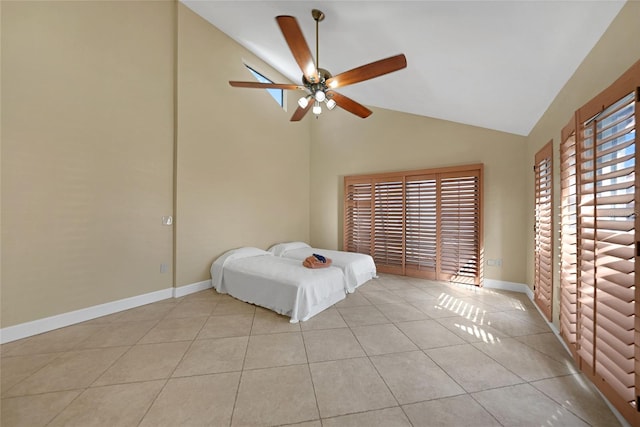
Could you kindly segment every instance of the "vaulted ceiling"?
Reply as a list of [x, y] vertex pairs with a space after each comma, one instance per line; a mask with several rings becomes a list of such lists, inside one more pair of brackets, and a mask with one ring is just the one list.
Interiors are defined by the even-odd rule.
[[[322, 10], [327, 17], [320, 23], [319, 50], [320, 66], [335, 75], [364, 64], [401, 53], [406, 55], [408, 65], [406, 69], [340, 89], [341, 93], [365, 105], [447, 120], [523, 135], [528, 134], [560, 90], [603, 34], [624, 4], [625, 0], [577, 1], [482, 1], [232, 1], [180, 0], [188, 7], [297, 84], [301, 81], [301, 73], [274, 18], [278, 15], [295, 16], [315, 57], [315, 22], [310, 14], [313, 7]], [[228, 80], [249, 80], [249, 75], [233, 75]]]

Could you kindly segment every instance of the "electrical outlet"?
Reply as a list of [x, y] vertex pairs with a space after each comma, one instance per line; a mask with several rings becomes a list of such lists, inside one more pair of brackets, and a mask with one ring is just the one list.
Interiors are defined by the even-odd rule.
[[488, 259], [487, 262], [487, 266], [501, 267], [502, 265], [502, 259]]
[[168, 264], [164, 263], [162, 263], [160, 267], [160, 273], [165, 273], [167, 272], [169, 267]]

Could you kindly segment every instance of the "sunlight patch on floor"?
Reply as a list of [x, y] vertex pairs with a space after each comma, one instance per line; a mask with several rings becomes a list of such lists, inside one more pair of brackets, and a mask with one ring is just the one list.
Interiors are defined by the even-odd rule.
[[486, 343], [495, 344], [500, 343], [500, 339], [492, 334], [474, 325], [471, 327], [456, 323], [453, 325], [465, 333], [480, 339]]
[[438, 304], [436, 308], [449, 310], [449, 311], [474, 322], [477, 323], [479, 317], [481, 323], [484, 318], [486, 311], [481, 309], [470, 303], [459, 299], [450, 295], [443, 293], [438, 299]]

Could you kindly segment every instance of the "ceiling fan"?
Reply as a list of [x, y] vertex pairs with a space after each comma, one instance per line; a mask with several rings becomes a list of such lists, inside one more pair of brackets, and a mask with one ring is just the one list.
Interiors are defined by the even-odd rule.
[[295, 17], [289, 16], [277, 16], [276, 20], [296, 61], [303, 73], [302, 80], [303, 85], [233, 81], [228, 82], [231, 86], [235, 87], [269, 89], [302, 90], [306, 92], [305, 96], [301, 97], [298, 102], [299, 106], [291, 117], [291, 121], [300, 121], [311, 108], [316, 117], [322, 112], [321, 103], [324, 102], [329, 110], [334, 109], [336, 105], [362, 118], [368, 117], [373, 112], [355, 101], [335, 91], [335, 89], [367, 80], [405, 68], [407, 64], [405, 56], [401, 54], [377, 61], [346, 71], [335, 76], [325, 69], [319, 68], [318, 39], [318, 25], [325, 17], [323, 12], [313, 8], [312, 16], [316, 23], [316, 62], [314, 62], [311, 52]]

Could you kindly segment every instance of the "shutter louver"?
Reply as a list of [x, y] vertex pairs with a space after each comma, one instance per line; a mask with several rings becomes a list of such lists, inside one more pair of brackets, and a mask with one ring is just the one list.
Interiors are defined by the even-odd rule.
[[374, 224], [373, 257], [379, 271], [404, 275], [404, 183], [402, 178], [385, 181], [375, 181], [374, 186]]
[[636, 249], [635, 212], [636, 187], [635, 138], [635, 94], [631, 93], [581, 125], [580, 134], [578, 201], [579, 205], [578, 228], [579, 255], [578, 310], [578, 353], [597, 378], [602, 378], [619, 398], [631, 405], [635, 405], [636, 395], [636, 355], [638, 351], [636, 343], [635, 314], [636, 310], [635, 265]]
[[462, 174], [443, 174], [440, 183], [440, 253], [441, 273], [439, 277], [458, 282], [478, 284], [479, 278], [479, 261], [480, 257], [479, 236], [479, 177]]
[[553, 255], [553, 250], [552, 246], [553, 232], [552, 212], [553, 208], [553, 192], [552, 171], [553, 167], [552, 156], [552, 142], [550, 142], [536, 154], [534, 171], [535, 175], [535, 245], [534, 254], [535, 258], [534, 275], [534, 300], [549, 321], [551, 321], [553, 285], [552, 287], [553, 273], [552, 263]]
[[437, 252], [437, 202], [436, 179], [435, 175], [425, 175], [407, 177], [406, 186], [406, 213], [405, 270], [407, 275], [431, 279], [436, 279]]
[[560, 237], [561, 241], [560, 280], [561, 295], [560, 302], [560, 334], [574, 353], [576, 349], [577, 299], [577, 214], [576, 192], [577, 186], [575, 126], [571, 123], [564, 129], [560, 150], [561, 177], [560, 182], [561, 190]]

